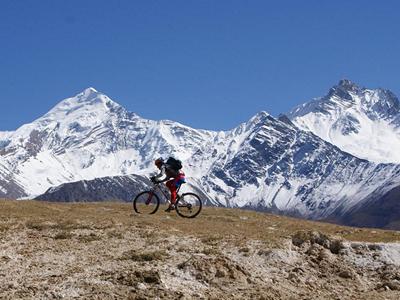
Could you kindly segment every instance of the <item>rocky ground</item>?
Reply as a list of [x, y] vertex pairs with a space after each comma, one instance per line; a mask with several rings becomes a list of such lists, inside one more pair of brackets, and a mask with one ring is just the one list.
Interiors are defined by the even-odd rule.
[[28, 201], [0, 201], [0, 299], [400, 299], [400, 242], [400, 232], [345, 227], [241, 210], [205, 208], [198, 218], [190, 220], [160, 211], [156, 215], [146, 216], [132, 214], [131, 205], [118, 203], [74, 204], [59, 204]]

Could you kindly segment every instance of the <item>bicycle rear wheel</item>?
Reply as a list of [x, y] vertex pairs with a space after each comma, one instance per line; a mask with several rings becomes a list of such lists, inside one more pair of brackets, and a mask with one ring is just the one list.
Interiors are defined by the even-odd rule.
[[183, 193], [179, 198], [176, 203], [176, 211], [179, 216], [186, 218], [193, 218], [197, 216], [200, 212], [202, 208], [202, 202], [199, 196], [193, 193]]
[[133, 201], [133, 207], [135, 212], [141, 214], [153, 214], [158, 210], [160, 202], [159, 197], [153, 192], [149, 191], [145, 191], [137, 195]]

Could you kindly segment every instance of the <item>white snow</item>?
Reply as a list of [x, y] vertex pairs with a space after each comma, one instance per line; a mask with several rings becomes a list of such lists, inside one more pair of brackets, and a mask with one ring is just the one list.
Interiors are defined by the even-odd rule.
[[[379, 163], [400, 163], [400, 125], [398, 121], [400, 117], [400, 112], [391, 115], [393, 108], [392, 102], [388, 100], [386, 95], [380, 90], [361, 89], [357, 92], [353, 91], [349, 91], [352, 101], [346, 99], [342, 99], [336, 95], [326, 98], [319, 98], [296, 108], [288, 114], [293, 123], [303, 130], [310, 131], [325, 140], [339, 147], [339, 148], [360, 158]], [[344, 133], [349, 127], [353, 127], [357, 130]], [[380, 107], [376, 108], [378, 103], [388, 110], [386, 111]]]
[[0, 141], [5, 140], [6, 140], [10, 137], [13, 132], [11, 131], [0, 131]]

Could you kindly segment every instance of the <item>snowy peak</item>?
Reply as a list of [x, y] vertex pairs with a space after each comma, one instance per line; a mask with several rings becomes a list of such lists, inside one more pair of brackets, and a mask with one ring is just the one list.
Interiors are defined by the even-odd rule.
[[89, 87], [85, 89], [82, 93], [89, 94], [93, 93], [97, 93], [98, 92], [95, 88], [91, 87]]
[[377, 89], [371, 89], [363, 88], [348, 79], [342, 79], [338, 84], [331, 88], [326, 96], [321, 99], [320, 103], [324, 109], [340, 106], [347, 109], [352, 107], [365, 114], [372, 119], [382, 118], [387, 119], [395, 116], [395, 115], [400, 113], [400, 103], [398, 99], [391, 91], [379, 88]]
[[120, 105], [113, 101], [107, 96], [97, 91], [93, 88], [88, 88], [73, 97], [63, 100], [47, 113], [44, 117], [48, 117], [53, 115], [58, 117], [60, 114], [65, 115], [69, 115], [76, 111], [82, 110], [83, 111], [91, 110], [102, 111], [109, 111], [114, 109], [122, 108]]
[[351, 81], [343, 78], [338, 84], [331, 88], [326, 96], [316, 99], [296, 107], [287, 114], [290, 119], [298, 118], [305, 115], [318, 113], [328, 115], [344, 116], [343, 114], [353, 113], [364, 114], [369, 118], [373, 120], [380, 119], [384, 119], [388, 120], [396, 118], [400, 115], [400, 103], [397, 97], [391, 91], [379, 88], [377, 89], [369, 89], [360, 87]]
[[311, 101], [297, 107], [287, 115], [295, 125], [304, 130], [310, 131], [327, 141], [356, 156], [376, 162], [400, 162], [400, 156], [395, 149], [400, 148], [400, 104], [398, 98], [390, 91], [383, 89], [372, 89], [362, 88], [349, 80], [343, 79], [338, 84], [331, 88], [326, 96]]
[[338, 84], [337, 86], [347, 90], [356, 90], [360, 88], [355, 84], [355, 83], [348, 79], [341, 79]]
[[[74, 96], [61, 101], [46, 114], [33, 122], [22, 126], [10, 134], [0, 134], [0, 149], [9, 155], [5, 163], [10, 170], [21, 168], [32, 168], [27, 165], [33, 163], [38, 155], [50, 156], [42, 159], [49, 162], [53, 159], [61, 160], [58, 155], [75, 151], [79, 161], [78, 166], [72, 166], [73, 170], [78, 169], [82, 166], [91, 164], [95, 156], [93, 153], [111, 153], [114, 148], [126, 149], [129, 135], [117, 134], [125, 128], [136, 123], [139, 119], [137, 115], [130, 113], [103, 93], [97, 91], [93, 88], [88, 88]], [[63, 178], [72, 176], [74, 171], [68, 171]], [[15, 156], [19, 156], [19, 164], [14, 160]], [[18, 165], [24, 162], [24, 166]]]
[[347, 79], [341, 79], [338, 84], [330, 89], [328, 94], [327, 97], [329, 98], [336, 97], [341, 99], [350, 101], [353, 100], [353, 95], [357, 94], [361, 92], [361, 88], [351, 81]]
[[72, 97], [65, 99], [60, 102], [42, 117], [32, 123], [35, 129], [42, 130], [51, 129], [49, 130], [57, 129], [61, 136], [68, 136], [72, 133], [81, 132], [83, 133], [99, 126], [104, 126], [131, 119], [137, 118], [137, 115], [130, 113], [117, 103], [112, 100], [106, 95], [97, 91], [93, 88], [88, 88]]
[[244, 124], [246, 124], [247, 131], [248, 130], [255, 127], [259, 127], [271, 121], [272, 120], [274, 120], [274, 118], [266, 112], [265, 111], [261, 111], [255, 115], [248, 121]]

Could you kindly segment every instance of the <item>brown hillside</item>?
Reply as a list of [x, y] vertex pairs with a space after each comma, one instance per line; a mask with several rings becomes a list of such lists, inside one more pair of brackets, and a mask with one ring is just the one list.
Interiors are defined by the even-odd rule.
[[191, 299], [195, 298], [218, 299], [400, 299], [400, 246], [394, 242], [400, 241], [400, 232], [346, 227], [236, 209], [205, 208], [196, 219], [182, 219], [174, 213], [166, 213], [161, 209], [156, 215], [146, 216], [133, 214], [131, 205], [119, 203], [67, 204], [26, 201], [0, 201], [0, 236], [1, 242], [0, 299], [125, 299]]

